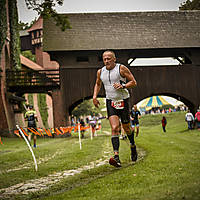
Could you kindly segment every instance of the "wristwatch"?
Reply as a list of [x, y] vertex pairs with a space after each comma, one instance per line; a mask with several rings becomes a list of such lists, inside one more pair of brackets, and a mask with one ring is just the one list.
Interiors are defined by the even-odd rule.
[[126, 88], [126, 84], [124, 83], [120, 84], [123, 86], [123, 89]]

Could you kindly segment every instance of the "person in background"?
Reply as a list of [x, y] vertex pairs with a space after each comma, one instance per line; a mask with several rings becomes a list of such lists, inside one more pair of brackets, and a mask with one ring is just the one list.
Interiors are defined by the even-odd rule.
[[25, 114], [25, 120], [28, 121], [28, 126], [26, 127], [30, 128], [28, 129], [29, 135], [28, 138], [31, 143], [31, 139], [33, 133], [33, 138], [34, 142], [34, 143], [33, 147], [36, 148], [36, 141], [37, 137], [36, 135], [29, 130], [30, 129], [33, 129], [31, 128], [35, 129], [37, 128], [36, 123], [37, 120], [38, 122], [37, 114], [36, 116], [36, 111], [34, 110], [32, 105], [30, 105], [29, 104], [28, 109]]
[[94, 112], [90, 120], [90, 122], [89, 122], [92, 129], [92, 135], [94, 138], [96, 131], [96, 127], [98, 118], [94, 115], [96, 114]]
[[137, 109], [137, 105], [134, 105], [132, 110], [131, 111], [130, 120], [131, 118], [131, 123], [132, 131], [135, 132], [135, 126], [136, 128], [136, 137], [138, 137], [139, 131], [139, 120], [141, 116], [141, 114], [139, 110]]
[[101, 127], [102, 129], [101, 124], [101, 118], [98, 118], [97, 125], [98, 123], [98, 130], [100, 130], [101, 132]]
[[186, 121], [188, 125], [188, 129], [191, 130], [192, 130], [193, 126], [194, 118], [193, 114], [189, 111], [191, 110], [188, 110], [185, 116], [185, 121]]
[[195, 115], [195, 118], [197, 125], [198, 130], [200, 131], [200, 109], [198, 109]]
[[166, 128], [167, 122], [166, 118], [163, 116], [161, 123], [162, 123], [162, 127], [164, 132], [166, 132]]
[[81, 119], [80, 122], [81, 136], [81, 138], [84, 138], [84, 134], [85, 130], [83, 129], [81, 129], [85, 127], [85, 123], [83, 119]]
[[76, 124], [75, 118], [72, 114], [71, 119], [71, 126], [75, 126]]

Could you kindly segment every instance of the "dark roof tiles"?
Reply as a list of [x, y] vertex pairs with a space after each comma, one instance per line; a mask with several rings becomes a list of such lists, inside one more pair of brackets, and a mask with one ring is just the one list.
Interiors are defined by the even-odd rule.
[[72, 28], [62, 32], [59, 27], [58, 28], [52, 20], [44, 20], [44, 51], [56, 51], [87, 50], [114, 49], [133, 49], [156, 48], [168, 48], [191, 47], [200, 47], [200, 11], [165, 11], [163, 12], [127, 12], [105, 13], [89, 13], [67, 14]]

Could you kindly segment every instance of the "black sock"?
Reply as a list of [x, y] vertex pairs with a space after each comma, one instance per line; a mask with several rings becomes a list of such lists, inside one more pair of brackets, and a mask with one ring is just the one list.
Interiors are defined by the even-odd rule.
[[131, 146], [134, 146], [135, 145], [134, 136], [134, 132], [131, 132], [131, 134], [127, 134], [127, 136], [130, 142]]
[[111, 139], [113, 147], [114, 152], [119, 152], [119, 144], [120, 146], [119, 140], [119, 136], [112, 136]]

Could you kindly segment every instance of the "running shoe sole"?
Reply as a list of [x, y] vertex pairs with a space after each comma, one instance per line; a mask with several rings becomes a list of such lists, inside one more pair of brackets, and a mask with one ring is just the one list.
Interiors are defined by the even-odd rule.
[[109, 161], [109, 164], [114, 166], [117, 167], [121, 167], [121, 164], [118, 164], [115, 159], [111, 157]]

